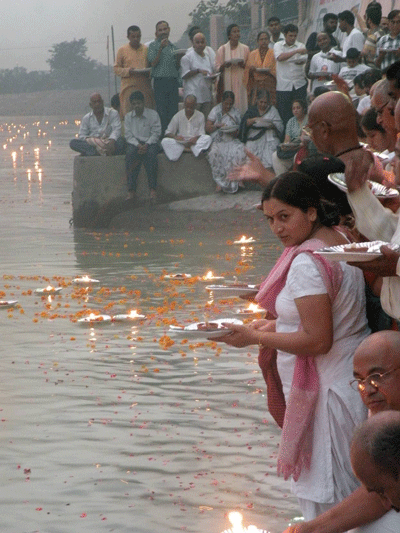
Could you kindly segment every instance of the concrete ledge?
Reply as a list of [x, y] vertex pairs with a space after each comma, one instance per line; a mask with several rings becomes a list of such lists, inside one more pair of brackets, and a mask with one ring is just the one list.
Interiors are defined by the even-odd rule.
[[[73, 211], [73, 222], [76, 227], [103, 227], [107, 226], [112, 217], [120, 212], [137, 207], [142, 206], [149, 194], [146, 174], [143, 165], [139, 175], [137, 191], [138, 199], [137, 203], [126, 201], [127, 191], [124, 156], [102, 157], [90, 157], [76, 156], [74, 160], [73, 193], [72, 199]], [[167, 203], [171, 201], [206, 195], [215, 191], [215, 183], [212, 178], [211, 169], [204, 153], [197, 158], [190, 153], [184, 153], [177, 162], [170, 162], [164, 154], [160, 153], [157, 158], [159, 163], [157, 194], [159, 203]]]

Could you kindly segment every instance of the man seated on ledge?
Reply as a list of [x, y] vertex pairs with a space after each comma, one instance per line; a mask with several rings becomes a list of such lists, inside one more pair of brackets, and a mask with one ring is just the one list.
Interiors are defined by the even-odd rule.
[[185, 98], [184, 105], [184, 109], [175, 114], [168, 126], [161, 144], [167, 157], [172, 161], [177, 161], [184, 151], [191, 151], [197, 158], [202, 151], [207, 150], [211, 144], [212, 140], [210, 136], [205, 134], [205, 115], [196, 109], [197, 101], [195, 95], [189, 95]]
[[157, 156], [159, 149], [159, 139], [161, 135], [161, 123], [160, 118], [157, 112], [151, 109], [145, 108], [144, 95], [141, 91], [134, 91], [129, 98], [132, 110], [125, 115], [125, 135], [127, 143], [126, 156], [126, 168], [129, 199], [135, 198], [137, 178], [143, 162], [146, 171], [150, 192], [150, 198], [155, 201], [156, 195], [157, 176], [158, 164]]
[[109, 156], [123, 154], [125, 146], [125, 141], [121, 136], [121, 123], [119, 115], [116, 110], [104, 106], [104, 101], [99, 93], [93, 93], [90, 98], [90, 106], [93, 110], [84, 116], [81, 123], [78, 138], [70, 141], [70, 148], [84, 156], [105, 155]]

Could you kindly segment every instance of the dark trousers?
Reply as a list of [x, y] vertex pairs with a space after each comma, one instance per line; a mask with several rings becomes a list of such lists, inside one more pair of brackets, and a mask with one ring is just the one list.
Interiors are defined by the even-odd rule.
[[285, 127], [289, 119], [293, 117], [292, 110], [292, 106], [293, 100], [298, 99], [306, 101], [307, 95], [307, 84], [298, 89], [294, 89], [294, 88], [290, 91], [276, 91], [277, 108]]
[[144, 165], [148, 180], [149, 188], [155, 190], [157, 185], [157, 178], [158, 162], [157, 155], [159, 151], [159, 144], [149, 144], [146, 154], [138, 154], [138, 147], [129, 143], [126, 150], [126, 163], [127, 183], [129, 191], [136, 191], [137, 180], [142, 164]]
[[178, 112], [179, 96], [179, 89], [178, 80], [175, 78], [154, 78], [154, 93], [156, 109], [160, 117], [162, 129], [162, 137], [169, 123], [174, 115]]
[[[95, 147], [89, 144], [86, 140], [80, 139], [72, 139], [70, 142], [70, 148], [75, 151], [79, 152], [82, 156], [94, 156], [99, 155]], [[115, 143], [115, 155], [122, 155], [125, 153], [126, 143], [125, 138], [121, 137]]]

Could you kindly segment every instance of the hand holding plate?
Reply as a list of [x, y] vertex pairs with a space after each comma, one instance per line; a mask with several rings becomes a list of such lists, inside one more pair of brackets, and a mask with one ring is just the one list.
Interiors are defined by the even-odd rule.
[[371, 261], [363, 262], [349, 262], [348, 264], [359, 268], [376, 274], [383, 277], [396, 276], [396, 270], [397, 264], [400, 258], [400, 253], [393, 250], [387, 246], [382, 246], [380, 250], [383, 255]]

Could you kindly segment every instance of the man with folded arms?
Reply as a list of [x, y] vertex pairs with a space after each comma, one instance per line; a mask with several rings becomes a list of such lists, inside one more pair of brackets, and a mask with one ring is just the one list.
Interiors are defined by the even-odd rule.
[[165, 136], [161, 143], [166, 156], [172, 161], [177, 161], [184, 151], [191, 151], [195, 157], [199, 156], [201, 152], [207, 150], [211, 144], [212, 140], [210, 136], [205, 134], [205, 117], [200, 111], [196, 110], [197, 101], [195, 95], [188, 95], [185, 99], [184, 104], [184, 108], [175, 115], [170, 122], [166, 131]]
[[146, 108], [144, 103], [145, 99], [143, 93], [139, 91], [135, 91], [130, 96], [130, 102], [133, 110], [125, 115], [125, 135], [127, 143], [126, 158], [126, 168], [129, 199], [135, 198], [137, 179], [143, 162], [147, 175], [150, 192], [150, 197], [154, 202], [156, 198], [157, 172], [158, 168], [157, 156], [159, 149], [159, 139], [161, 135], [161, 122], [159, 116], [156, 111]]

